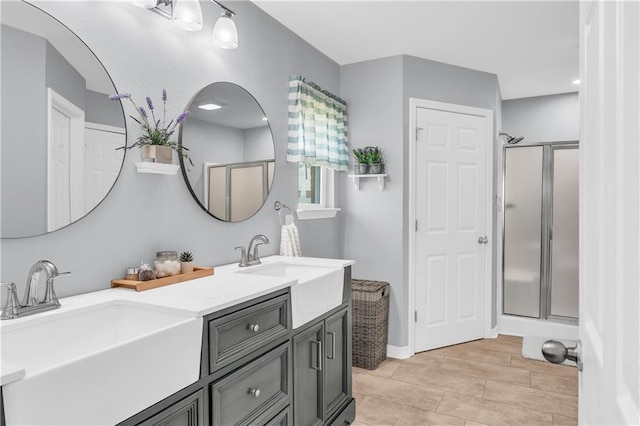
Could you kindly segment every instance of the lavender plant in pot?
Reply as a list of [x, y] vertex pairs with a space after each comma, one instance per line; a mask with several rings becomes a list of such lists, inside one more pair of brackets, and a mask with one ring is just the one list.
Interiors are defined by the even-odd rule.
[[368, 155], [364, 149], [358, 148], [352, 148], [352, 152], [356, 161], [356, 164], [354, 164], [354, 174], [358, 175], [367, 174], [369, 169]]
[[153, 162], [167, 164], [172, 164], [174, 151], [180, 156], [189, 160], [193, 166], [193, 164], [187, 153], [187, 148], [183, 146], [179, 146], [177, 142], [171, 140], [171, 138], [177, 128], [188, 116], [191, 112], [187, 111], [182, 113], [174, 120], [166, 122], [166, 108], [167, 94], [164, 88], [162, 94], [163, 107], [162, 118], [156, 118], [154, 104], [150, 97], [146, 97], [146, 100], [149, 112], [143, 107], [139, 107], [132, 98], [131, 94], [127, 93], [114, 94], [108, 97], [112, 100], [117, 100], [128, 99], [134, 106], [138, 114], [138, 118], [131, 115], [130, 117], [142, 126], [143, 134], [139, 136], [135, 143], [127, 147], [123, 147], [118, 149], [131, 149], [137, 147], [141, 148], [143, 161]]

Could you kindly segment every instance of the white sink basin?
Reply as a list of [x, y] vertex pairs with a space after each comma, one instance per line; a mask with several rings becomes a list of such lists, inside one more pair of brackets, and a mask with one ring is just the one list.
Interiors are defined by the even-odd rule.
[[7, 424], [58, 425], [114, 424], [123, 420], [197, 380], [199, 376], [200, 346], [202, 320], [181, 313], [127, 301], [113, 301], [68, 311], [61, 310], [53, 314], [12, 323], [4, 321], [0, 330], [2, 339], [1, 355], [3, 361], [24, 368], [26, 373], [23, 379], [3, 386], [4, 406]]
[[341, 304], [343, 299], [344, 277], [343, 268], [317, 265], [291, 261], [280, 261], [239, 270], [238, 273], [243, 273], [262, 276], [280, 277], [293, 279], [297, 279], [297, 283], [291, 287], [292, 310], [292, 323], [294, 329], [299, 327]]

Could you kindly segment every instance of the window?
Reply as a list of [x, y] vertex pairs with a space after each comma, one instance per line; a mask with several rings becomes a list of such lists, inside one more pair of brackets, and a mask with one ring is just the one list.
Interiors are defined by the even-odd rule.
[[321, 205], [321, 197], [322, 191], [321, 187], [322, 169], [320, 166], [314, 166], [303, 163], [298, 163], [298, 204], [306, 204]]
[[309, 219], [334, 218], [340, 209], [334, 207], [334, 171], [325, 167], [309, 165], [310, 164], [298, 163], [298, 208], [297, 210], [298, 218], [302, 220]]

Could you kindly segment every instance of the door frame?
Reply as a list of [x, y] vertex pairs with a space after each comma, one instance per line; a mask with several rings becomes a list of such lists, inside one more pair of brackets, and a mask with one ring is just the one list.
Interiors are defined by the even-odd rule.
[[53, 178], [53, 168], [51, 167], [53, 151], [52, 116], [55, 109], [70, 118], [70, 157], [69, 161], [70, 171], [70, 198], [71, 206], [70, 223], [74, 222], [84, 215], [84, 150], [85, 114], [83, 110], [48, 86], [47, 91], [47, 230], [52, 231], [54, 220], [52, 206], [54, 198], [52, 182]]
[[409, 356], [415, 355], [415, 331], [416, 251], [415, 247], [416, 243], [415, 227], [416, 219], [416, 179], [417, 169], [416, 165], [417, 145], [416, 129], [417, 125], [417, 108], [422, 108], [454, 113], [478, 116], [484, 118], [486, 122], [485, 142], [486, 146], [486, 182], [487, 192], [485, 212], [486, 216], [485, 222], [486, 234], [489, 238], [489, 242], [486, 246], [485, 271], [485, 289], [484, 336], [488, 337], [492, 335], [491, 321], [492, 317], [492, 277], [494, 265], [492, 252], [494, 244], [493, 237], [493, 210], [495, 195], [495, 186], [493, 182], [493, 159], [496, 137], [494, 133], [494, 115], [493, 110], [441, 102], [411, 97], [409, 101], [410, 114], [409, 125], [409, 209], [408, 219], [409, 247], [407, 306], [408, 310], [407, 315], [409, 338]]

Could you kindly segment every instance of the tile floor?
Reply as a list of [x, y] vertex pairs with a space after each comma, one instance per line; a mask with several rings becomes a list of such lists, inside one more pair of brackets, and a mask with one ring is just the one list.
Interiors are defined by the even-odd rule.
[[388, 359], [373, 371], [353, 367], [353, 392], [357, 402], [357, 415], [354, 425], [459, 425], [466, 426], [489, 425], [577, 425], [578, 402], [577, 397], [577, 371], [575, 367], [557, 365], [523, 358], [521, 354], [522, 339], [518, 337], [501, 335], [494, 339], [480, 340], [417, 354], [412, 358], [404, 360]]

